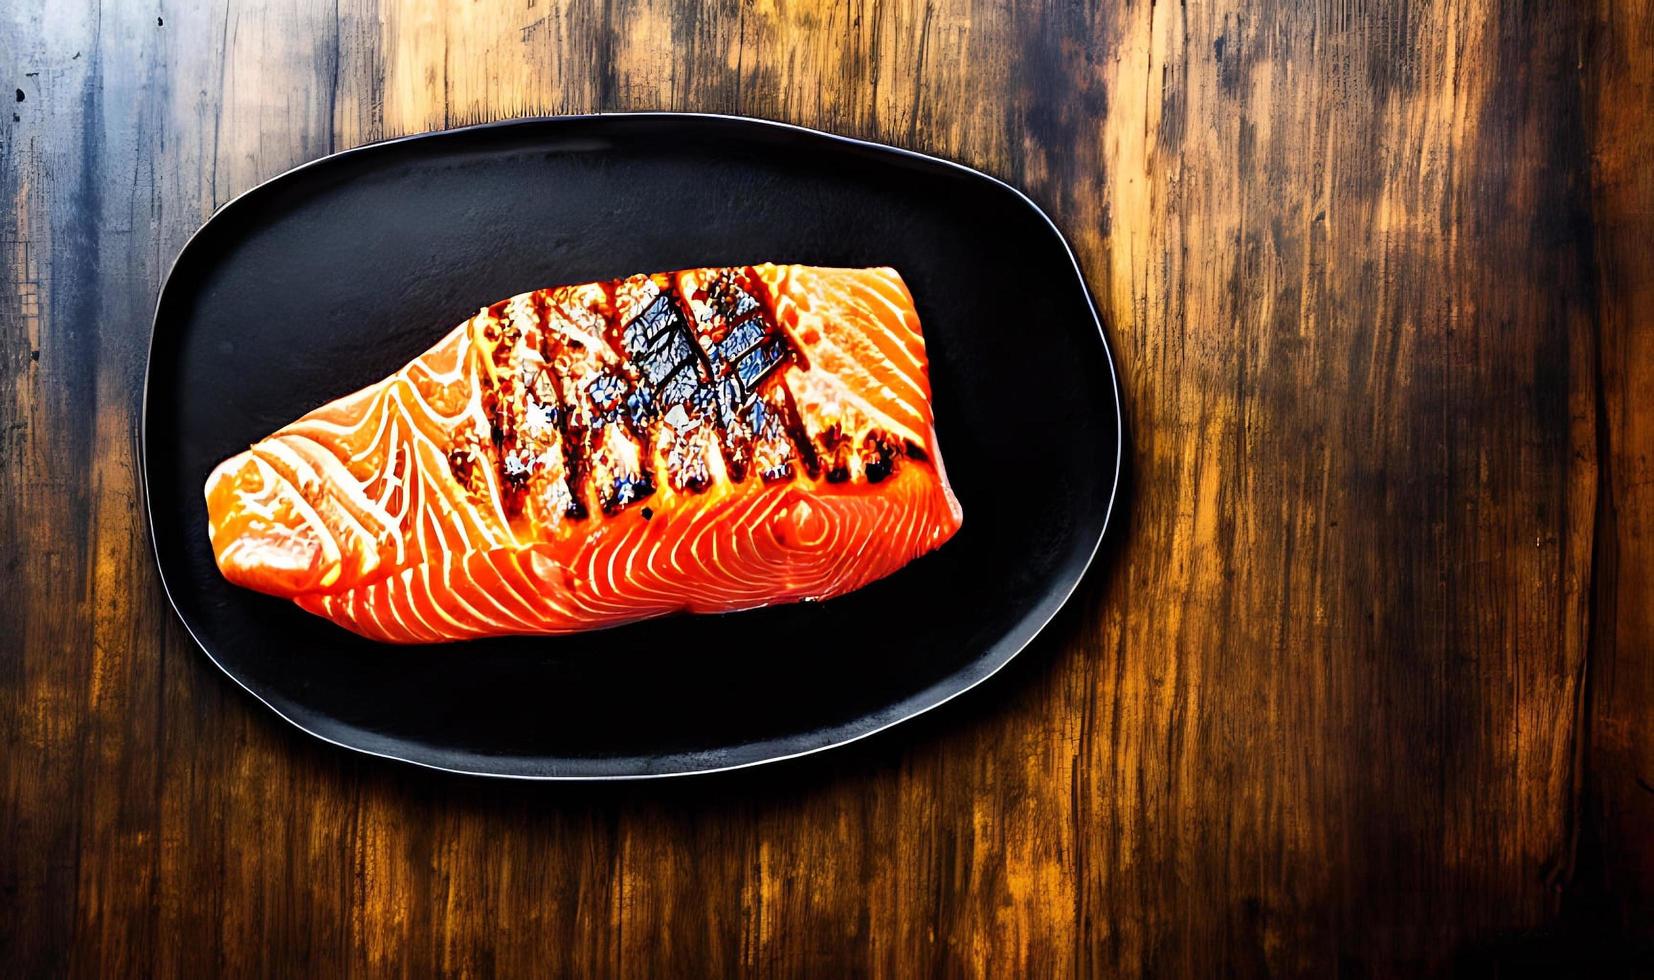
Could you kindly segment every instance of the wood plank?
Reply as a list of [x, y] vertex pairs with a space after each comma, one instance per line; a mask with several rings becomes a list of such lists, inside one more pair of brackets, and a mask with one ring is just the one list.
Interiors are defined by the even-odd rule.
[[[1654, 10], [1646, 0], [1585, 6], [1464, 0], [1076, 4], [977, 0], [509, 0], [202, 0], [184, 6], [21, 0], [0, 11], [0, 61], [23, 94], [0, 125], [0, 435], [0, 601], [12, 619], [0, 625], [0, 959], [9, 973], [770, 974], [1411, 973], [1565, 960], [1569, 936], [1648, 942], [1651, 677], [1646, 467], [1654, 196], [1648, 173]], [[1101, 564], [1047, 636], [992, 684], [919, 723], [832, 756], [740, 776], [622, 788], [500, 786], [438, 777], [350, 756], [294, 733], [222, 677], [192, 646], [165, 605], [145, 542], [134, 447], [150, 305], [173, 254], [219, 204], [291, 165], [364, 141], [517, 114], [650, 108], [756, 114], [941, 153], [1023, 186], [1070, 236], [1110, 326], [1129, 415], [1128, 492]]]
[[1654, 149], [1654, 4], [1638, 0], [1630, 3], [1598, 3], [1585, 87], [1594, 95], [1589, 111], [1596, 285], [1600, 295], [1599, 404], [1601, 419], [1598, 441], [1603, 476], [1595, 566], [1588, 757], [1579, 888], [1573, 896], [1577, 914], [1647, 955], [1654, 953], [1654, 740], [1654, 645], [1654, 604], [1654, 484], [1650, 480], [1649, 446], [1654, 445], [1654, 174], [1649, 165]]

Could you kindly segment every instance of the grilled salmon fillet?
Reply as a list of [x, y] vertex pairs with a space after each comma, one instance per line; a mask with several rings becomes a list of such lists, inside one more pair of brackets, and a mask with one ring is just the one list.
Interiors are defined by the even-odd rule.
[[427, 643], [503, 634], [562, 633], [609, 626], [674, 612], [724, 612], [843, 594], [889, 574], [946, 541], [960, 527], [962, 512], [947, 482], [933, 426], [925, 347], [911, 295], [895, 270], [765, 266], [697, 269], [528, 292], [485, 308], [387, 379], [319, 408], [216, 466], [205, 485], [209, 527], [218, 568], [235, 584], [293, 600], [301, 607], [371, 639], [397, 643]]

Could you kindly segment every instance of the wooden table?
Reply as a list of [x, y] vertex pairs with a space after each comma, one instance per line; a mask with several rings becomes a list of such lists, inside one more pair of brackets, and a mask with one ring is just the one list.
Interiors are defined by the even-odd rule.
[[[0, 208], [0, 964], [0, 974], [589, 974], [1379, 974], [1631, 964], [1654, 945], [1654, 12], [1649, 0], [1152, 2], [492, 0], [10, 0], [1, 10]], [[216, 672], [172, 617], [151, 567], [133, 451], [152, 303], [172, 256], [217, 205], [284, 168], [367, 140], [510, 116], [634, 108], [694, 109], [772, 117], [938, 153], [1004, 176], [1045, 206], [1073, 241], [1109, 325], [1129, 414], [1128, 488], [1098, 569], [1045, 638], [992, 683], [938, 713], [845, 752], [729, 777], [616, 787], [498, 785], [353, 757], [291, 730]]]

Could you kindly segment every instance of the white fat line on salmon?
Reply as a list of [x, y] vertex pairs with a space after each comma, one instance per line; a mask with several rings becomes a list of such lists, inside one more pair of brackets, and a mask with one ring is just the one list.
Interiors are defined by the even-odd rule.
[[754, 522], [732, 528], [726, 542], [730, 557], [718, 565], [722, 600], [728, 602], [771, 601], [777, 594], [777, 589], [786, 590], [790, 550], [773, 537], [773, 531], [767, 535], [770, 547], [766, 548], [758, 533], [759, 527], [768, 527], [766, 517], [764, 523]]
[[[418, 464], [419, 441], [424, 441], [434, 446], [406, 416], [406, 407], [399, 401], [385, 400], [382, 404], [383, 415], [388, 421], [385, 455], [394, 461], [401, 471], [394, 470], [382, 480], [386, 486], [383, 494], [370, 502], [386, 520], [387, 528], [384, 536], [392, 540], [396, 554], [395, 564], [400, 565], [407, 561], [406, 546], [407, 519], [410, 513], [418, 513], [419, 503], [425, 498], [418, 491], [423, 480], [413, 479], [424, 472]], [[402, 508], [393, 516], [385, 506], [386, 501], [397, 485], [403, 489]], [[361, 493], [364, 501], [368, 501], [367, 484], [353, 479], [339, 482], [341, 488], [357, 488]], [[409, 431], [406, 440], [400, 439], [404, 423]], [[372, 453], [377, 447], [371, 446], [360, 456]], [[304, 437], [314, 440], [314, 436], [304, 433]]]
[[[414, 536], [419, 546], [419, 560], [427, 560], [431, 553], [430, 540], [431, 533], [435, 533], [440, 540], [441, 531], [435, 524], [435, 514], [428, 501], [428, 481], [424, 479], [422, 472], [420, 478], [413, 481], [416, 493], [413, 515]], [[412, 451], [417, 454], [417, 447]]]
[[423, 638], [416, 626], [398, 605], [398, 600], [405, 598], [405, 588], [395, 588], [396, 575], [377, 581], [361, 590], [365, 610], [387, 635], [397, 637], [399, 642], [417, 642]]
[[[921, 402], [929, 399], [923, 383], [925, 368], [922, 337], [908, 325], [905, 317], [897, 316], [904, 329], [899, 334], [870, 306], [856, 294], [831, 285], [821, 277], [812, 277], [812, 285], [795, 295], [785, 295], [778, 300], [778, 320], [785, 322], [780, 310], [790, 308], [796, 322], [790, 333], [797, 335], [815, 333], [818, 338], [815, 344], [803, 344], [802, 349], [819, 353], [830, 349], [840, 352], [848, 362], [864, 366], [875, 359], [889, 362], [893, 372], [914, 389]], [[878, 356], [874, 358], [859, 356], [834, 339], [841, 336], [850, 341], [858, 336]], [[881, 343], [873, 330], [890, 339], [890, 343]], [[819, 309], [813, 302], [815, 293], [824, 301]], [[901, 361], [905, 359], [910, 363], [904, 371]], [[858, 315], [843, 317], [845, 311]], [[835, 307], [841, 315], [830, 314]]]
[[352, 445], [370, 417], [376, 426], [362, 449], [346, 457], [349, 463], [361, 463], [375, 449], [383, 435], [384, 427], [391, 415], [387, 402], [390, 385], [377, 390], [363, 413], [352, 422], [336, 422], [330, 419], [308, 418], [301, 419], [278, 431], [273, 435], [300, 434], [320, 442], [326, 437], [330, 437], [347, 446]]
[[[893, 403], [901, 406], [920, 418], [927, 418], [929, 393], [919, 379], [924, 375], [896, 370], [887, 373], [899, 379], [909, 393], [898, 395], [881, 374], [876, 374], [866, 365], [879, 359], [889, 360], [882, 349], [864, 333], [860, 339], [871, 346], [873, 357], [862, 351], [853, 350], [824, 333], [822, 341], [816, 345], [818, 353], [832, 350], [849, 366], [853, 366], [882, 387]], [[819, 380], [836, 382], [843, 387], [848, 383], [836, 373], [822, 372]], [[884, 410], [876, 410], [878, 414], [889, 414]], [[842, 331], [849, 340], [848, 331]]]
[[[702, 577], [719, 586], [728, 594], [730, 584], [739, 581], [729, 578], [729, 570], [736, 563], [720, 556], [719, 543], [723, 536], [722, 527], [741, 527], [757, 521], [767, 522], [778, 505], [778, 499], [765, 501], [771, 495], [764, 493], [740, 502], [741, 509], [735, 512], [723, 507], [717, 512], [707, 512], [704, 521], [698, 521], [680, 540], [680, 545], [695, 560], [694, 564]], [[700, 545], [704, 539], [710, 542], [709, 554], [703, 559]], [[754, 521], [753, 512], [762, 506], [766, 512]]]
[[509, 561], [530, 586], [535, 603], [535, 611], [539, 619], [537, 629], [550, 629], [554, 623], [570, 618], [567, 603], [569, 584], [573, 577], [568, 568], [535, 545], [512, 553]]
[[[467, 320], [458, 325], [426, 352], [396, 373], [393, 377], [405, 377], [412, 382], [414, 371], [422, 371], [425, 376], [443, 386], [463, 381], [467, 354], [471, 345], [469, 331], [471, 321]], [[439, 368], [430, 358], [434, 355], [447, 353], [452, 350], [453, 366], [446, 369]]]
[[[678, 531], [669, 554], [669, 563], [683, 581], [709, 580], [704, 564], [700, 561], [696, 546], [702, 535], [722, 521], [727, 508], [719, 506], [700, 507]], [[683, 559], [686, 555], [691, 559], [687, 564]], [[701, 587], [707, 587], [708, 582], [704, 581]]]
[[397, 380], [394, 376], [387, 383], [374, 389], [374, 395], [360, 414], [344, 421], [318, 417], [305, 417], [280, 430], [275, 434], [298, 433], [317, 439], [312, 430], [333, 438], [346, 445], [352, 444], [370, 417], [374, 420], [375, 430], [365, 444], [366, 448], [350, 456], [350, 462], [358, 462], [377, 445], [390, 412], [388, 403]]
[[[486, 413], [481, 411], [481, 385], [470, 385], [470, 398], [460, 410], [452, 414], [444, 414], [430, 404], [418, 386], [399, 378], [400, 383], [392, 385], [390, 394], [403, 409], [408, 419], [423, 435], [424, 429], [417, 426], [418, 419], [422, 417], [431, 423], [431, 429], [445, 433], [467, 417], [480, 417], [487, 423]], [[473, 401], [476, 407], [474, 416], [472, 405]]]
[[498, 552], [499, 560], [488, 562], [520, 598], [525, 608], [540, 621], [547, 621], [550, 604], [546, 599], [549, 584], [531, 569], [525, 567], [520, 559], [526, 549]]
[[471, 505], [470, 496], [457, 482], [443, 478], [435, 467], [446, 465], [445, 459], [437, 455], [435, 449], [424, 448], [427, 469], [421, 480], [430, 490], [427, 503], [439, 545], [455, 550], [466, 551], [510, 546], [510, 540], [502, 538], [490, 524], [483, 521], [484, 515]]
[[577, 630], [582, 627], [570, 627], [574, 617], [573, 597], [576, 578], [573, 570], [567, 565], [555, 559], [538, 546], [517, 553], [518, 564], [522, 564], [525, 553], [530, 572], [536, 583], [551, 583], [554, 587], [538, 589], [536, 594], [546, 609], [548, 623], [553, 616], [564, 622], [559, 631]]
[[285, 433], [260, 445], [279, 445], [310, 465], [324, 487], [334, 487], [328, 498], [360, 528], [371, 543], [373, 556], [358, 569], [359, 576], [371, 575], [381, 564], [379, 550], [388, 539], [394, 542], [399, 563], [402, 557], [401, 526], [380, 504], [368, 498], [365, 486], [323, 445], [309, 436], [296, 433]]
[[[404, 451], [400, 439], [400, 422], [393, 420], [390, 424], [387, 444], [384, 448], [384, 453], [390, 462], [389, 471], [380, 477], [382, 489], [374, 503], [389, 514], [388, 502], [392, 494], [407, 483], [408, 475], [405, 470], [412, 453]], [[401, 514], [392, 515], [399, 528]], [[404, 504], [402, 511], [406, 511], [406, 494], [404, 494]]]
[[[480, 527], [490, 544], [518, 545], [518, 540], [503, 509], [503, 496], [495, 466], [478, 466], [487, 486], [486, 503], [499, 531]], [[472, 386], [471, 396], [461, 417], [469, 419], [478, 432], [487, 432], [491, 423], [482, 405], [480, 386]], [[441, 462], [441, 468], [431, 471], [439, 474], [445, 472], [447, 467], [447, 452], [433, 440], [427, 439], [428, 444]], [[442, 480], [445, 485], [450, 483], [463, 494], [469, 493], [457, 480]]]
[[414, 640], [430, 642], [442, 639], [441, 634], [419, 614], [413, 603], [409, 569], [404, 569], [392, 578], [376, 584], [375, 588], [382, 589], [387, 601], [386, 605], [396, 620]]
[[542, 615], [532, 600], [536, 596], [528, 595], [513, 585], [497, 559], [500, 552], [473, 552], [464, 556], [463, 569], [466, 579], [478, 587], [488, 601], [499, 608], [502, 613], [525, 624], [535, 623]]
[[294, 509], [314, 532], [321, 547], [327, 567], [335, 570], [342, 563], [343, 555], [338, 543], [318, 512], [308, 503], [293, 481], [255, 457], [255, 461], [272, 475], [287, 485], [290, 502]]
[[747, 530], [747, 537], [755, 553], [761, 557], [771, 581], [780, 583], [790, 591], [794, 588], [797, 570], [799, 566], [799, 556], [797, 550], [785, 546], [776, 538], [773, 527], [766, 528], [768, 541], [763, 540], [757, 527]]
[[471, 583], [487, 601], [512, 620], [527, 625], [535, 622], [539, 614], [521, 590], [512, 585], [496, 560], [497, 552], [471, 552], [456, 560], [465, 581]]
[[360, 612], [365, 614], [383, 635], [401, 643], [419, 642], [422, 638], [412, 624], [408, 623], [396, 607], [393, 592], [382, 581], [369, 588], [360, 605]]
[[410, 642], [415, 639], [406, 625], [398, 624], [394, 629], [378, 606], [389, 604], [388, 596], [376, 595], [376, 587], [362, 590], [354, 601], [346, 601], [345, 612], [358, 623], [377, 631], [379, 635], [399, 642]]
[[[865, 332], [869, 342], [890, 365], [893, 372], [916, 389], [920, 387], [915, 379], [923, 377], [926, 361], [921, 352], [915, 353], [908, 338], [896, 332], [873, 310], [860, 299], [851, 301], [862, 313], [862, 321], [874, 324]], [[904, 358], [908, 363], [906, 371], [901, 362]], [[886, 338], [887, 342], [880, 342], [879, 336]]]
[[[399, 589], [387, 589], [391, 594], [393, 610], [405, 607], [407, 617], [421, 626], [429, 639], [438, 640], [446, 638], [444, 632], [421, 611], [417, 602], [414, 579], [418, 577], [415, 573], [423, 566], [411, 566], [384, 580], [382, 584], [397, 580], [401, 584]], [[409, 622], [410, 630], [413, 625]]]
[[623, 535], [609, 550], [609, 559], [605, 568], [608, 577], [607, 582], [611, 589], [618, 591], [615, 587], [619, 580], [615, 578], [615, 568], [616, 562], [622, 552], [629, 556], [634, 549], [624, 547], [629, 533]]
[[[789, 275], [787, 288], [779, 290], [774, 302], [778, 309], [784, 303], [795, 311], [797, 332], [804, 332], [814, 325], [825, 339], [835, 330], [820, 331], [820, 327], [832, 324], [840, 329], [854, 326], [824, 312], [816, 305], [819, 299], [824, 307], [834, 306], [862, 313], [857, 319], [871, 324], [892, 341], [892, 345], [881, 344], [871, 336], [867, 341], [882, 354], [888, 345], [910, 362], [910, 370], [901, 371], [899, 362], [887, 356], [899, 373], [909, 377], [922, 375], [925, 367], [923, 338], [901, 304], [874, 289], [872, 283], [860, 277], [856, 280], [865, 290], [854, 290], [814, 271], [801, 270], [798, 274]], [[895, 313], [894, 320], [904, 328], [899, 333], [862, 296], [864, 291]], [[911, 302], [911, 297], [903, 291], [897, 291], [898, 298]], [[895, 270], [879, 270], [896, 277]], [[794, 288], [793, 282], [805, 283]]]
[[[566, 601], [566, 615], [574, 622], [583, 617], [588, 620], [602, 617], [613, 611], [608, 606], [590, 600], [598, 598], [592, 592], [593, 569], [572, 565], [568, 567], [568, 586], [563, 592], [561, 597]], [[576, 632], [582, 627], [573, 627]]]
[[[410, 591], [417, 589], [423, 593], [431, 608], [444, 624], [443, 635], [453, 637], [456, 630], [462, 633], [466, 628], [464, 622], [456, 618], [443, 601], [439, 599], [433, 586], [432, 572], [435, 567], [429, 563], [413, 566], [416, 572], [410, 585]], [[444, 594], [452, 598], [452, 592]]]
[[[716, 589], [721, 583], [716, 575], [697, 560], [693, 565], [703, 573], [698, 576], [685, 563], [682, 556], [686, 552], [692, 557], [698, 557], [694, 546], [701, 536], [720, 524], [733, 524], [738, 526], [745, 516], [732, 513], [729, 499], [725, 498], [705, 507], [698, 508], [672, 537], [664, 564], [678, 574], [679, 580], [701, 580], [700, 590]], [[649, 568], [678, 602], [678, 607], [693, 606], [693, 603], [684, 603], [681, 589], [672, 589], [668, 576], [662, 574], [662, 563], [656, 557], [663, 542], [658, 541], [650, 553]], [[749, 514], [754, 501], [746, 504]]]
[[[412, 360], [399, 373], [410, 375], [418, 369], [434, 382], [454, 385], [465, 379], [465, 365], [471, 353], [471, 321], [466, 321], [451, 330], [425, 354]], [[452, 351], [453, 364], [444, 369], [426, 358], [429, 354], [447, 354]]]
[[[854, 291], [840, 287], [832, 292], [841, 298], [841, 305], [861, 313], [860, 321], [869, 324], [890, 340], [891, 344], [882, 344], [872, 338], [868, 339], [882, 352], [894, 352], [904, 356], [910, 362], [911, 370], [903, 373], [913, 375], [923, 371], [924, 367], [922, 335], [909, 326], [903, 309], [899, 304], [872, 290]], [[904, 328], [899, 332], [891, 326], [891, 320], [882, 315], [867, 297], [876, 300], [894, 316], [894, 321]], [[912, 345], [916, 339], [921, 349], [915, 353]], [[824, 282], [820, 287], [823, 293], [830, 289]], [[899, 367], [892, 358], [892, 367]]]
[[[456, 501], [450, 496], [447, 481], [441, 481], [434, 486], [431, 508], [442, 544], [452, 547], [456, 550], [474, 550], [467, 524], [468, 512], [472, 509], [463, 502]], [[500, 547], [503, 542], [486, 541], [484, 547]], [[497, 490], [490, 480], [490, 490]]]
[[[815, 596], [856, 579], [855, 571], [863, 566], [860, 555], [840, 545], [841, 540], [869, 540], [871, 535], [864, 533], [865, 524], [857, 518], [864, 516], [860, 508], [839, 507], [841, 500], [823, 499], [817, 502], [825, 512], [823, 516], [829, 535], [806, 549], [800, 549], [799, 555], [809, 560], [810, 582]], [[875, 528], [883, 522], [875, 522]]]
[[896, 525], [888, 530], [887, 539], [901, 543], [903, 554], [913, 551], [915, 541], [918, 537], [918, 516], [922, 513], [929, 517], [930, 508], [917, 501], [915, 506], [894, 509]]
[[[892, 436], [915, 445], [928, 446], [915, 430], [891, 417], [886, 412], [853, 391], [834, 375], [820, 374], [806, 379], [801, 377], [794, 391], [795, 397], [831, 393], [837, 396], [838, 404], [852, 406], [865, 417], [872, 428], [882, 428]], [[859, 452], [851, 452], [851, 459], [859, 459]], [[824, 405], [827, 399], [820, 399]]]
[[[334, 564], [327, 576], [337, 576], [342, 566], [344, 542], [337, 540], [339, 533], [355, 530], [355, 540], [371, 543], [376, 540], [375, 535], [334, 495], [329, 493], [319, 473], [280, 439], [269, 439], [256, 444], [251, 450], [272, 467], [290, 486], [294, 500], [307, 520], [313, 517], [318, 527], [325, 528], [324, 551], [328, 540], [334, 542], [333, 554], [330, 559]], [[309, 482], [303, 479], [305, 472], [315, 478], [316, 495], [331, 505], [328, 510], [337, 516], [340, 527], [336, 529], [323, 517], [321, 502], [311, 502], [303, 488]], [[351, 555], [361, 555], [360, 568], [369, 569], [377, 567], [380, 562], [377, 549], [352, 548]]]
[[[386, 453], [390, 460], [389, 470], [381, 478], [382, 489], [374, 503], [391, 516], [395, 527], [396, 535], [399, 539], [403, 536], [403, 522], [408, 512], [411, 493], [410, 481], [412, 477], [410, 470], [413, 452], [404, 450], [400, 442], [394, 440], [398, 427], [393, 424], [392, 433], [393, 439]], [[401, 507], [393, 514], [389, 507], [390, 498], [400, 490]]]
[[[249, 451], [230, 458], [216, 468], [209, 478], [209, 489], [222, 481], [236, 481], [236, 474], [248, 460], [252, 463], [261, 480], [261, 486], [270, 489], [266, 495], [270, 501], [267, 505], [245, 491], [237, 489], [235, 493], [237, 504], [241, 509], [271, 523], [280, 523], [275, 516], [283, 495], [273, 480], [280, 480], [280, 484], [287, 484], [286, 480], [256, 456]], [[216, 535], [220, 528], [209, 519], [210, 534]]]
[[[626, 568], [626, 582], [629, 587], [629, 595], [634, 598], [645, 598], [670, 602], [681, 599], [681, 590], [674, 592], [666, 582], [660, 581], [655, 556], [662, 543], [657, 537], [646, 554], [639, 546], [628, 549]], [[647, 574], [647, 579], [640, 572]]]
[[[590, 609], [601, 610], [606, 613], [612, 612], [629, 613], [634, 605], [625, 601], [625, 593], [620, 593], [612, 602], [610, 596], [617, 596], [612, 566], [619, 553], [623, 550], [627, 536], [626, 531], [621, 531], [618, 540], [607, 541], [615, 532], [611, 531], [605, 538], [604, 545], [583, 548], [583, 564], [585, 573], [582, 578], [585, 589], [583, 605]], [[608, 553], [608, 568], [599, 568], [598, 557], [605, 549]]]
[[443, 635], [455, 638], [463, 634], [468, 626], [453, 613], [450, 603], [458, 603], [463, 611], [470, 613], [471, 621], [481, 620], [477, 612], [466, 607], [466, 603], [451, 590], [444, 589], [441, 598], [437, 594], [437, 574], [444, 566], [435, 562], [426, 562], [421, 565], [416, 565], [418, 585], [430, 606], [443, 623]]
[[[470, 626], [460, 621], [462, 627], [476, 631], [478, 623], [513, 630], [534, 628], [542, 624], [538, 620], [514, 615], [489, 595], [489, 590], [482, 588], [466, 565], [462, 564], [464, 558], [445, 552], [440, 563], [432, 573], [440, 570], [442, 590], [445, 596], [470, 616]], [[466, 596], [463, 589], [456, 585], [456, 575], [458, 581], [470, 586], [494, 612], [489, 612]]]
[[[710, 560], [714, 570], [722, 574], [727, 584], [728, 569], [736, 567], [737, 563], [733, 559], [739, 555], [723, 556], [720, 545], [727, 549], [730, 543], [724, 534], [715, 532], [715, 526], [709, 522], [699, 533], [709, 536], [711, 547]], [[745, 509], [739, 513], [731, 515], [734, 527], [744, 526], [752, 518], [754, 509], [764, 503], [765, 494], [759, 494], [745, 503]], [[778, 505], [772, 502], [757, 520], [767, 524]]]
[[[418, 385], [405, 370], [389, 377], [382, 383], [359, 392], [355, 395], [373, 394], [371, 400], [361, 415], [354, 421], [338, 421], [313, 415], [304, 417], [274, 434], [277, 435], [292, 431], [300, 432], [313, 428], [337, 437], [343, 442], [352, 441], [347, 438], [358, 434], [370, 411], [382, 413], [388, 409], [388, 401], [395, 400], [412, 422], [413, 407], [401, 398], [404, 394], [412, 397], [419, 411], [439, 429], [449, 426], [455, 417], [440, 412], [425, 399]], [[367, 444], [369, 448], [350, 457], [351, 461], [359, 461], [372, 447], [380, 434], [377, 428]], [[440, 387], [450, 387], [463, 381], [463, 372], [441, 382]], [[383, 427], [384, 415], [378, 414], [378, 426]]]

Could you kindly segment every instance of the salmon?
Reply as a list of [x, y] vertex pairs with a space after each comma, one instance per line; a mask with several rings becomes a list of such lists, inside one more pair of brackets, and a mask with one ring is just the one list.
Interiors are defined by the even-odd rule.
[[555, 634], [607, 627], [671, 613], [725, 613], [785, 602], [830, 599], [886, 576], [947, 541], [961, 526], [962, 511], [946, 479], [933, 422], [925, 345], [911, 295], [895, 270], [770, 265], [696, 269], [531, 291], [485, 307], [391, 377], [314, 410], [214, 468], [205, 489], [212, 547], [221, 574], [237, 585], [281, 597], [367, 638], [392, 643], [432, 643], [507, 634]]

